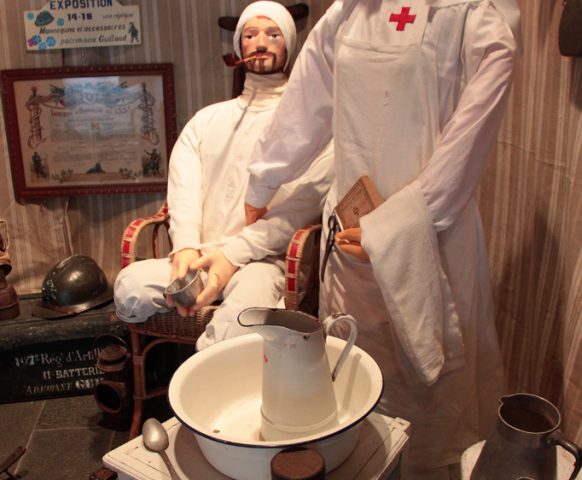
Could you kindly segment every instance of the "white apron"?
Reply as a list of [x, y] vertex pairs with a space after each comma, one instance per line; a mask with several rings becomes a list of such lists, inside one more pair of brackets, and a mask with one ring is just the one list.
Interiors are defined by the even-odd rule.
[[[401, 12], [402, 2], [374, 2], [378, 11], [364, 12], [367, 7], [357, 3], [352, 14], [338, 32], [335, 43], [334, 134], [337, 179], [329, 194], [324, 213], [324, 225], [337, 202], [360, 176], [366, 174], [374, 181], [382, 197], [390, 200], [362, 220], [362, 235], [377, 241], [375, 230], [397, 232], [407, 221], [406, 215], [416, 215], [415, 221], [430, 231], [427, 237], [434, 249], [420, 249], [436, 260], [427, 264], [445, 283], [429, 282], [428, 287], [436, 289], [419, 292], [432, 300], [434, 291], [443, 293], [443, 320], [453, 327], [452, 332], [443, 324], [441, 345], [443, 366], [438, 376], [423, 378], [418, 376], [424, 357], [417, 358], [403, 343], [408, 335], [413, 349], [427, 344], [409, 332], [396, 331], [390, 313], [394, 306], [402, 308], [404, 324], [416, 320], [414, 309], [409, 308], [407, 296], [416, 285], [403, 283], [388, 293], [377, 285], [393, 285], [382, 262], [362, 263], [336, 249], [329, 259], [320, 298], [321, 318], [339, 310], [353, 315], [359, 323], [358, 345], [373, 356], [383, 370], [384, 392], [378, 410], [383, 413], [404, 418], [413, 422], [409, 458], [412, 468], [429, 469], [457, 462], [464, 449], [484, 436], [493, 423], [497, 399], [500, 394], [502, 373], [499, 350], [492, 318], [487, 263], [478, 212], [473, 201], [450, 228], [438, 235], [433, 230], [415, 180], [430, 157], [440, 132], [437, 75], [434, 55], [421, 46], [429, 8], [423, 0], [405, 2], [416, 16], [414, 27], [400, 36], [387, 36], [383, 31], [366, 41], [347, 33], [358, 15], [379, 15], [386, 19]], [[413, 276], [424, 278], [423, 267], [413, 263]], [[405, 261], [396, 255], [390, 269]], [[417, 202], [411, 210], [407, 205], [407, 197]], [[404, 218], [398, 218], [399, 205], [404, 206]], [[395, 209], [397, 215], [382, 217]], [[447, 365], [449, 356], [456, 360]], [[324, 227], [324, 249], [327, 232]], [[387, 296], [397, 300], [391, 304]]]

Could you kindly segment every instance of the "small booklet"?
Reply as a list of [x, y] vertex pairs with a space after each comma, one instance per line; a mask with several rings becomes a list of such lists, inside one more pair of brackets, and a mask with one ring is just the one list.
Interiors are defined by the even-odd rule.
[[371, 179], [366, 175], [359, 178], [346, 194], [340, 201], [334, 209], [342, 230], [348, 228], [359, 227], [359, 219], [376, 208], [384, 201], [380, 195]]

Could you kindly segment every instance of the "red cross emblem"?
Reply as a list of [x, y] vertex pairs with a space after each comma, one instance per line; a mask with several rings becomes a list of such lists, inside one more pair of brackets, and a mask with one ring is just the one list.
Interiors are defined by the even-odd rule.
[[404, 31], [407, 23], [414, 23], [416, 15], [409, 15], [410, 7], [402, 7], [401, 13], [399, 14], [392, 13], [389, 18], [389, 22], [396, 22], [397, 24], [396, 31]]

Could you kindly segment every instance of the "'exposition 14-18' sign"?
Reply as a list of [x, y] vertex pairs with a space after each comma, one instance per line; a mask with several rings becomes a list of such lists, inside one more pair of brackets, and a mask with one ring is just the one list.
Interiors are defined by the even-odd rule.
[[49, 0], [41, 10], [25, 11], [24, 18], [27, 50], [34, 51], [53, 49], [100, 47], [119, 45], [137, 45], [141, 43], [141, 34], [139, 10], [138, 6], [122, 6], [115, 0]]

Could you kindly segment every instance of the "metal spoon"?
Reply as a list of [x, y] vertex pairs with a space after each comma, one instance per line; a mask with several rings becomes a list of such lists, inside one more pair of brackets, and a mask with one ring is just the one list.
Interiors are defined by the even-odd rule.
[[181, 480], [171, 463], [166, 451], [169, 445], [169, 438], [167, 432], [161, 423], [156, 418], [149, 418], [144, 423], [142, 429], [143, 442], [146, 449], [160, 454], [170, 474], [171, 480]]

